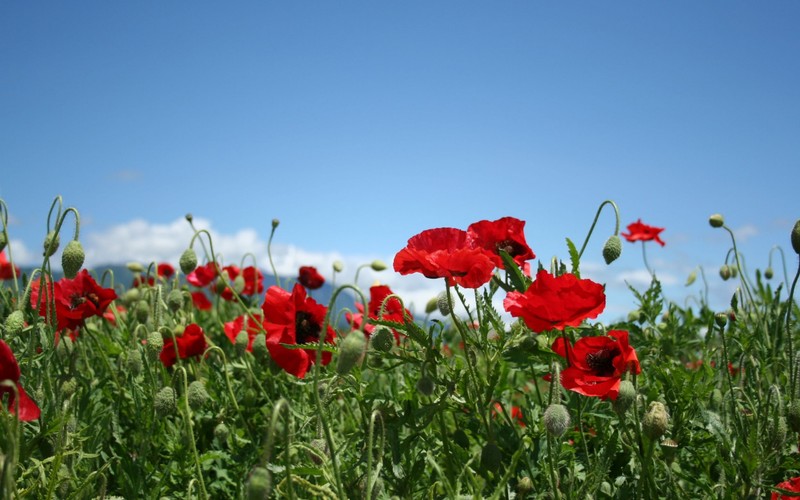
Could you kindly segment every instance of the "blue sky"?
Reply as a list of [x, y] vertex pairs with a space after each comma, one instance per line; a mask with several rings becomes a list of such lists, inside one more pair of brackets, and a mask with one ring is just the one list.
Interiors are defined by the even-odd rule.
[[[665, 248], [648, 244], [648, 259], [675, 301], [699, 290], [699, 284], [684, 288], [686, 277], [696, 265], [705, 267], [715, 304], [723, 308], [735, 285], [716, 276], [731, 240], [707, 224], [707, 216], [720, 211], [737, 234], [749, 268], [766, 268], [769, 250], [777, 243], [790, 252], [789, 231], [799, 215], [800, 138], [800, 3], [795, 1], [625, 2], [352, 2], [51, 2], [0, 3], [0, 196], [8, 206], [13, 256], [23, 265], [39, 262], [48, 209], [56, 194], [81, 213], [81, 236], [90, 265], [135, 259], [176, 260], [191, 235], [182, 216], [189, 211], [213, 233], [224, 258], [233, 260], [250, 250], [266, 268], [265, 244], [273, 217], [282, 221], [275, 238], [276, 265], [289, 274], [301, 264], [319, 265], [324, 275], [334, 258], [346, 261], [348, 271], [377, 257], [389, 262], [410, 236], [433, 226], [467, 227], [471, 222], [510, 215], [525, 220], [527, 240], [539, 259], [567, 258], [565, 237], [581, 243], [600, 203], [609, 198], [619, 205], [623, 226], [638, 219], [664, 229]], [[612, 211], [604, 212], [584, 258], [585, 273], [607, 285], [610, 317], [634, 307], [625, 281], [639, 288], [647, 281], [639, 245], [625, 242], [623, 256], [609, 268], [602, 263], [600, 248], [614, 228]], [[386, 273], [364, 275], [389, 284], [418, 303], [442, 288], [441, 283]]]

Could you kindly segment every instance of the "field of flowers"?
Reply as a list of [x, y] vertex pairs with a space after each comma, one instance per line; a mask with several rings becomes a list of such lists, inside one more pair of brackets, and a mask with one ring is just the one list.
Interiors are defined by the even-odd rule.
[[[799, 310], [794, 295], [800, 269], [794, 274], [746, 268], [733, 235], [720, 214], [711, 215], [709, 231], [729, 232], [731, 246], [716, 279], [737, 280], [738, 287], [727, 310], [711, 310], [702, 294], [693, 306], [667, 302], [655, 273], [647, 291], [631, 290], [639, 306], [623, 321], [607, 325], [595, 320], [606, 306], [604, 285], [581, 277], [580, 261], [586, 250], [600, 252], [610, 266], [625, 246], [661, 244], [660, 229], [637, 220], [621, 233], [618, 207], [611, 201], [602, 204], [581, 247], [567, 239], [564, 259], [541, 263], [525, 239], [524, 222], [512, 217], [478, 221], [466, 228], [433, 228], [412, 236], [389, 265], [379, 261], [366, 264], [376, 271], [416, 274], [441, 282], [441, 293], [414, 315], [386, 285], [337, 284], [329, 304], [318, 303], [313, 295], [325, 282], [326, 271], [304, 266], [290, 279], [265, 276], [257, 262], [273, 263], [271, 254], [236, 263], [217, 261], [211, 236], [186, 216], [195, 233], [178, 263], [132, 262], [133, 283], [117, 283], [113, 274], [85, 270], [76, 208], [64, 208], [59, 196], [51, 207], [41, 267], [25, 276], [15, 264], [7, 226], [8, 208], [0, 199], [0, 493], [3, 499], [164, 498], [258, 499], [267, 498], [549, 498], [788, 498], [800, 495], [800, 349], [796, 348]], [[615, 209], [616, 229], [601, 247], [590, 239], [604, 206]], [[784, 242], [790, 265], [800, 254], [800, 220]], [[334, 307], [341, 293], [356, 297], [353, 310]], [[63, 247], [61, 262], [53, 262], [58, 247]], [[270, 242], [280, 224], [274, 220]]]

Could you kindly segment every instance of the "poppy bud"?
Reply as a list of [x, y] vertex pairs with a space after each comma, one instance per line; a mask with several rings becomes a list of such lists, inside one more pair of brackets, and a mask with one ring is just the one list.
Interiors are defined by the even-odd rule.
[[66, 380], [61, 384], [61, 391], [65, 398], [67, 398], [76, 392], [77, 388], [77, 383], [74, 378], [70, 378]]
[[162, 335], [158, 331], [153, 331], [148, 334], [146, 342], [146, 353], [149, 359], [154, 360], [159, 359], [160, 354], [163, 348], [164, 342]]
[[188, 275], [196, 268], [198, 263], [197, 256], [195, 252], [192, 248], [187, 248], [182, 254], [179, 260], [179, 265], [183, 273]]
[[669, 423], [669, 417], [666, 406], [662, 403], [658, 401], [654, 401], [650, 403], [647, 411], [644, 416], [642, 422], [642, 429], [645, 435], [652, 440], [660, 438], [667, 431]]
[[46, 236], [43, 244], [44, 254], [43, 252], [44, 257], [49, 257], [53, 255], [59, 247], [60, 241], [60, 235], [54, 231], [50, 231]]
[[366, 348], [366, 338], [363, 332], [359, 330], [353, 330], [347, 335], [341, 343], [339, 353], [336, 370], [339, 375], [346, 375], [355, 366], [363, 360]]
[[623, 379], [620, 383], [617, 398], [612, 404], [615, 410], [619, 414], [623, 414], [629, 409], [636, 399], [636, 390], [632, 382]]
[[14, 310], [7, 317], [5, 321], [5, 327], [6, 335], [11, 336], [17, 336], [23, 331], [24, 327], [24, 313], [20, 310]]
[[764, 272], [764, 277], [768, 280], [772, 279], [774, 275], [774, 272], [772, 268], [771, 267], [767, 267]]
[[721, 278], [726, 281], [730, 278], [732, 274], [731, 269], [728, 265], [724, 265], [720, 267], [719, 273]]
[[621, 255], [622, 247], [620, 238], [616, 235], [612, 235], [606, 242], [602, 250], [602, 254], [606, 263], [606, 264], [610, 264], [614, 261]]
[[423, 375], [416, 383], [416, 388], [419, 393], [425, 396], [430, 396], [433, 392], [435, 388], [435, 384], [433, 380], [429, 377], [427, 375]]
[[448, 316], [451, 312], [451, 307], [448, 298], [448, 292], [443, 292], [439, 294], [437, 300], [437, 304], [439, 311], [443, 316]]
[[80, 242], [77, 240], [71, 240], [66, 246], [62, 254], [62, 267], [65, 277], [69, 279], [74, 279], [84, 262], [85, 257], [85, 253]]
[[205, 406], [210, 397], [203, 382], [199, 380], [196, 380], [189, 384], [187, 392], [187, 397], [189, 405], [193, 410], [198, 410]]
[[426, 304], [425, 308], [425, 312], [426, 314], [430, 314], [437, 310], [438, 308], [438, 296], [430, 299]]
[[141, 373], [143, 368], [143, 362], [141, 352], [139, 349], [133, 348], [135, 349], [131, 349], [127, 352], [127, 356], [125, 360], [125, 366], [128, 371], [135, 376]]
[[767, 434], [773, 448], [779, 448], [784, 444], [788, 428], [786, 418], [781, 415], [779, 416], [769, 418], [767, 424]]
[[715, 388], [712, 392], [710, 400], [710, 407], [715, 410], [721, 410], [723, 401], [723, 396], [721, 390]]
[[67, 360], [72, 353], [74, 349], [74, 343], [71, 338], [67, 335], [60, 335], [58, 343], [56, 347], [56, 354], [63, 360]]
[[139, 300], [136, 305], [135, 312], [135, 316], [137, 320], [141, 323], [145, 323], [149, 317], [150, 311], [150, 306], [147, 300]]
[[334, 271], [335, 272], [342, 272], [344, 267], [343, 261], [337, 260], [335, 261], [334, 261], [332, 266]]
[[728, 319], [728, 315], [725, 313], [720, 312], [722, 313], [717, 313], [715, 316], [715, 321], [718, 327], [723, 328], [726, 326]]
[[214, 431], [214, 435], [217, 440], [223, 443], [227, 442], [230, 433], [229, 428], [224, 422], [221, 422], [215, 426]]
[[129, 262], [126, 264], [126, 268], [133, 273], [143, 273], [145, 270], [144, 266], [141, 263], [137, 262]]
[[738, 267], [736, 266], [730, 266], [731, 277], [735, 279], [738, 275]]
[[8, 242], [5, 232], [1, 231], [0, 232], [0, 252], [2, 252], [5, 248]]
[[800, 219], [795, 224], [792, 230], [791, 235], [791, 243], [794, 250], [800, 256]]
[[517, 483], [516, 490], [519, 496], [523, 498], [527, 498], [527, 494], [533, 491], [533, 484], [531, 478], [528, 476], [522, 476]]
[[275, 218], [271, 221], [272, 229], [276, 229], [279, 225], [280, 223], [279, 219]]
[[800, 432], [800, 400], [796, 399], [791, 401], [787, 409], [787, 418], [789, 426], [794, 432]]
[[153, 402], [156, 413], [161, 416], [168, 416], [174, 414], [177, 408], [175, 391], [171, 387], [167, 386], [158, 391], [155, 396]]
[[552, 404], [548, 406], [543, 415], [544, 425], [547, 432], [556, 437], [560, 437], [569, 427], [571, 419], [567, 409], [563, 404]]
[[246, 284], [244, 277], [245, 276], [239, 275], [233, 280], [233, 290], [234, 290], [236, 294], [240, 294], [244, 291]]
[[389, 352], [394, 345], [394, 336], [390, 329], [384, 326], [378, 326], [374, 329], [370, 339], [370, 344], [373, 349], [383, 352]]
[[709, 217], [709, 224], [714, 228], [718, 228], [723, 226], [724, 224], [724, 219], [722, 215], [720, 214], [714, 214]]
[[688, 277], [685, 286], [689, 286], [693, 284], [696, 280], [697, 274], [696, 270], [693, 270]]
[[247, 349], [249, 342], [249, 335], [247, 331], [243, 330], [236, 335], [234, 346], [236, 352], [239, 356], [243, 356]]
[[372, 261], [371, 265], [371, 269], [374, 271], [379, 272], [387, 269], [387, 267], [386, 263], [381, 260], [377, 260]]
[[246, 484], [246, 500], [264, 500], [268, 498], [271, 492], [272, 483], [271, 482], [271, 474], [266, 468], [258, 466], [252, 470]]
[[255, 357], [260, 360], [265, 360], [269, 358], [269, 354], [266, 343], [266, 337], [264, 333], [260, 333], [255, 336], [252, 346], [252, 352]]
[[183, 307], [184, 303], [184, 297], [182, 292], [178, 289], [174, 289], [167, 295], [167, 305], [172, 312], [177, 312]]
[[502, 452], [496, 443], [490, 442], [483, 447], [481, 453], [481, 459], [480, 464], [482, 469], [494, 472], [494, 471], [498, 470], [502, 462]]

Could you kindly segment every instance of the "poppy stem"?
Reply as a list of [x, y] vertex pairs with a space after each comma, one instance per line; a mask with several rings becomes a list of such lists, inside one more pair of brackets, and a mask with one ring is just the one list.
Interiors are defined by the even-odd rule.
[[654, 274], [648, 263], [646, 255], [646, 246], [645, 242], [642, 242], [642, 253], [644, 264], [648, 272], [651, 276], [652, 277], [654, 277]]
[[614, 235], [619, 235], [620, 218], [619, 211], [618, 207], [614, 201], [610, 200], [605, 200], [599, 207], [589, 231], [579, 252], [579, 258], [582, 256], [595, 227], [600, 215], [602, 210], [605, 205], [609, 204], [613, 207], [615, 211], [615, 215], [616, 219]]
[[[17, 278], [16, 270], [12, 256], [11, 245], [8, 244], [9, 240], [7, 228], [8, 224], [8, 210], [7, 206], [2, 198], [0, 198], [0, 220], [2, 223], [2, 241], [5, 242], [8, 250], [8, 260], [11, 270], [12, 277], [15, 294], [21, 303], [21, 298], [19, 294], [19, 286]], [[0, 252], [5, 249], [0, 248]]]
[[792, 398], [797, 393], [796, 391], [798, 382], [794, 367], [794, 356], [792, 332], [790, 327], [792, 311], [794, 303], [794, 294], [797, 283], [800, 276], [800, 266], [798, 266], [798, 270], [792, 283], [787, 301], [786, 316], [785, 323], [787, 339], [786, 338], [790, 371], [790, 383]]

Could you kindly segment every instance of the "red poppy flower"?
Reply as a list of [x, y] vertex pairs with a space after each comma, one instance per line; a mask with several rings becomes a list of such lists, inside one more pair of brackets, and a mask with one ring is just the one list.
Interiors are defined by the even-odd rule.
[[175, 268], [171, 264], [167, 263], [161, 263], [157, 265], [157, 275], [166, 279], [168, 279], [175, 274]]
[[205, 294], [201, 291], [191, 292], [192, 301], [195, 308], [202, 311], [210, 310], [212, 307], [212, 303]]
[[569, 366], [561, 372], [561, 380], [563, 387], [586, 396], [616, 399], [619, 391], [619, 387], [622, 376], [629, 371], [639, 374], [641, 370], [635, 350], [628, 344], [628, 332], [623, 330], [611, 330], [606, 336], [584, 337], [580, 339], [572, 346], [562, 337], [557, 338], [552, 345], [552, 350], [568, 360]]
[[315, 267], [311, 266], [300, 266], [299, 271], [298, 282], [308, 289], [311, 290], [319, 289], [324, 284], [325, 280], [323, 276], [319, 273]]
[[519, 266], [523, 266], [526, 261], [534, 259], [535, 255], [526, 242], [523, 230], [526, 222], [512, 217], [504, 217], [494, 221], [483, 220], [472, 224], [468, 227], [467, 231], [471, 246], [484, 249], [498, 268], [503, 268], [503, 263], [500, 254], [500, 250], [506, 251]]
[[[266, 343], [271, 356], [280, 367], [299, 378], [303, 378], [310, 367], [316, 360], [316, 345], [319, 341], [325, 316], [327, 312], [327, 307], [318, 303], [308, 296], [304, 287], [297, 282], [291, 293], [276, 286], [271, 286], [267, 291], [262, 308], [265, 319], [263, 325], [267, 332]], [[333, 343], [335, 336], [333, 328], [328, 324], [324, 342]], [[322, 356], [322, 365], [328, 364], [331, 359], [331, 352], [324, 352]], [[310, 344], [309, 349], [291, 348], [284, 346]]]
[[[516, 423], [521, 427], [526, 427], [526, 424], [524, 423], [522, 411], [520, 407], [512, 405], [511, 407], [510, 416], [511, 420]], [[503, 415], [503, 405], [499, 402], [495, 402], [494, 407], [494, 415]]]
[[505, 310], [515, 317], [521, 317], [531, 330], [538, 333], [553, 329], [562, 330], [567, 326], [577, 326], [586, 318], [595, 318], [604, 310], [606, 300], [603, 286], [588, 279], [580, 279], [571, 274], [565, 274], [555, 277], [544, 270], [540, 270], [534, 281], [525, 292], [509, 292], [503, 302]]
[[[796, 477], [780, 483], [775, 486], [778, 488], [789, 491], [795, 493], [800, 493], [800, 477]], [[796, 496], [783, 495], [777, 492], [772, 492], [771, 496], [771, 500], [789, 500], [799, 498]]]
[[494, 272], [495, 264], [484, 249], [471, 246], [466, 231], [454, 228], [436, 228], [423, 231], [409, 239], [407, 246], [396, 254], [393, 265], [395, 271], [404, 275], [418, 272], [429, 278], [445, 278], [448, 285], [456, 284], [468, 288], [478, 288], [490, 280]]
[[[370, 288], [370, 300], [368, 304], [368, 318], [404, 323], [406, 317], [413, 321], [413, 317], [408, 309], [404, 309], [401, 302], [398, 298], [393, 297], [386, 301], [387, 298], [394, 293], [389, 286], [383, 285], [375, 285]], [[375, 325], [364, 323], [364, 307], [360, 302], [356, 302], [355, 306], [358, 311], [356, 314], [346, 313], [345, 316], [347, 321], [352, 323], [354, 328], [363, 330], [365, 334], [370, 335], [375, 330]], [[394, 329], [391, 329], [396, 339], [399, 344], [400, 333]], [[383, 305], [383, 313], [381, 316], [381, 308]]]
[[[57, 320], [57, 329], [61, 330], [65, 328], [74, 329], [83, 325], [87, 319], [93, 316], [101, 316], [111, 302], [118, 297], [113, 289], [100, 287], [87, 270], [83, 269], [72, 279], [62, 278], [51, 287], [55, 301]], [[39, 279], [32, 283], [31, 303], [34, 308], [38, 300], [39, 290]], [[46, 305], [43, 300], [40, 309], [40, 315], [46, 317]]]
[[4, 251], [0, 251], [0, 280], [13, 280], [15, 271], [17, 277], [21, 277], [20, 269], [19, 267], [10, 263], [7, 259]]
[[666, 244], [662, 239], [661, 241], [659, 234], [665, 229], [647, 225], [641, 222], [641, 219], [638, 219], [637, 222], [629, 224], [627, 227], [629, 234], [621, 233], [629, 242], [642, 241], [655, 241], [662, 246]]
[[[249, 296], [257, 294], [261, 294], [264, 290], [263, 281], [264, 277], [260, 270], [253, 266], [249, 266], [241, 270], [236, 266], [226, 266], [223, 270], [223, 274], [227, 273], [231, 281], [241, 276], [244, 281], [244, 286], [239, 295], [244, 296]], [[226, 286], [221, 293], [222, 298], [229, 301], [234, 299], [234, 295], [230, 287]]]
[[117, 315], [122, 316], [127, 313], [127, 309], [124, 306], [117, 304], [115, 308], [117, 312], [116, 316], [115, 314], [113, 309], [109, 308], [103, 313], [102, 317], [112, 325], [116, 327], [116, 317]]
[[[198, 356], [205, 352], [207, 345], [204, 333], [202, 329], [199, 325], [193, 323], [186, 326], [182, 335], [176, 336], [175, 341], [177, 345], [178, 356], [183, 359], [193, 356]], [[172, 338], [164, 339], [164, 344], [159, 358], [166, 367], [174, 365], [177, 360], [174, 344]]]
[[253, 341], [257, 334], [262, 331], [261, 325], [248, 316], [239, 316], [234, 321], [224, 323], [224, 330], [225, 334], [233, 344], [235, 344], [237, 336], [244, 330], [245, 320], [247, 325], [248, 342], [246, 350], [252, 352]]
[[153, 276], [138, 274], [133, 277], [132, 287], [137, 288], [141, 286], [146, 285], [151, 287], [155, 287], [155, 279]]
[[201, 288], [210, 284], [216, 277], [216, 271], [214, 262], [210, 262], [204, 265], [196, 267], [193, 271], [186, 276], [187, 282], [194, 286]]
[[[40, 415], [40, 409], [25, 391], [19, 381], [21, 374], [19, 366], [15, 357], [9, 346], [2, 340], [0, 340], [0, 382], [5, 381], [10, 381], [16, 385], [16, 392], [19, 396], [18, 404], [19, 408], [18, 418], [23, 421], [29, 421], [38, 419]], [[0, 385], [0, 401], [4, 400], [6, 392], [9, 394], [8, 405], [8, 412], [15, 413], [17, 404], [15, 391], [12, 388], [5, 385]]]

